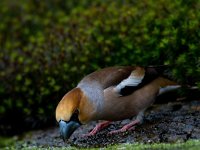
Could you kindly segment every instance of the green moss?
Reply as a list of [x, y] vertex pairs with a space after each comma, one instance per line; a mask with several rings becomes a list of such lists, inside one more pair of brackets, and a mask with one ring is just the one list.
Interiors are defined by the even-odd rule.
[[14, 145], [17, 140], [17, 138], [16, 137], [12, 138], [0, 137], [0, 149], [3, 147], [12, 147], [10, 146]]
[[[115, 149], [122, 150], [120, 149], [133, 150], [131, 149], [138, 150], [145, 150], [149, 149], [156, 150], [180, 150], [178, 149], [185, 150], [198, 150], [200, 145], [200, 141], [198, 140], [191, 140], [184, 143], [173, 143], [169, 144], [164, 143], [152, 144], [143, 144], [139, 143], [135, 144], [122, 144], [111, 146], [106, 147], [102, 148], [85, 148], [67, 147], [40, 147], [32, 146], [32, 147], [25, 144], [20, 147], [20, 149], [24, 150], [28, 149], [33, 150], [41, 150], [45, 149], [54, 150], [73, 150], [80, 149], [85, 150], [89, 149], [92, 150], [103, 149], [108, 150]], [[5, 147], [5, 149], [9, 149], [13, 150], [17, 148], [13, 146], [14, 147]]]
[[200, 143], [200, 141], [196, 140], [190, 140], [192, 141], [188, 141], [184, 143], [166, 143], [150, 144], [127, 144], [116, 146], [110, 147], [107, 149], [126, 149], [130, 150], [128, 149], [144, 150], [149, 149], [158, 150], [162, 149], [163, 150], [179, 150], [177, 149], [186, 150], [195, 150], [199, 149]]

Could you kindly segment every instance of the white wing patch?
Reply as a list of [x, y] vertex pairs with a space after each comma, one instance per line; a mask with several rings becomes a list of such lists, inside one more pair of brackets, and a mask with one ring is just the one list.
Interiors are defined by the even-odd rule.
[[144, 77], [144, 74], [143, 74], [139, 76], [137, 74], [135, 69], [134, 71], [132, 71], [131, 75], [126, 79], [122, 80], [114, 89], [116, 92], [120, 92], [121, 90], [122, 89], [127, 86], [138, 86], [142, 81]]

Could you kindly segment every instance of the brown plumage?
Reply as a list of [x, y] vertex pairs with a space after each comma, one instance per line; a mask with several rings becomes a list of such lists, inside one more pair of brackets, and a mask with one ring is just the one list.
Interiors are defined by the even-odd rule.
[[77, 87], [68, 92], [59, 103], [56, 109], [56, 119], [60, 125], [60, 132], [63, 139], [69, 138], [73, 131], [82, 124], [84, 124], [94, 120], [106, 120], [106, 122], [99, 125], [89, 134], [91, 135], [95, 134], [103, 127], [109, 125], [109, 121], [114, 121], [121, 120], [137, 116], [136, 121], [131, 123], [123, 128], [121, 131], [128, 130], [137, 123], [142, 122], [143, 114], [144, 110], [151, 105], [156, 97], [159, 93], [160, 89], [172, 85], [177, 85], [177, 83], [170, 80], [166, 78], [162, 77], [162, 72], [158, 71], [158, 69], [153, 67], [138, 67], [140, 66], [133, 67], [129, 66], [127, 67], [111, 67], [99, 70], [88, 75], [81, 80], [77, 86]]

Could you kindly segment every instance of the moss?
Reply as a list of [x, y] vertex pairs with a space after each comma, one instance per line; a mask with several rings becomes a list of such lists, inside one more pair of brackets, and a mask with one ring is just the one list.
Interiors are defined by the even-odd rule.
[[196, 150], [198, 149], [200, 145], [200, 141], [196, 140], [191, 140], [189, 141], [188, 141], [184, 143], [166, 143], [150, 144], [128, 144], [117, 146], [107, 148], [110, 149], [136, 149], [141, 150], [150, 149], [159, 150], [161, 149], [166, 150], [170, 149], [171, 150], [179, 150], [177, 149], [186, 150]]
[[[33, 150], [41, 150], [45, 149], [54, 150], [73, 150], [80, 149], [85, 150], [89, 149], [92, 150], [103, 149], [107, 150], [116, 149], [120, 149], [133, 150], [131, 149], [140, 150], [144, 150], [148, 149], [157, 150], [163, 149], [161, 150], [179, 150], [177, 149], [186, 150], [198, 150], [200, 145], [200, 141], [198, 140], [190, 140], [184, 143], [174, 143], [168, 144], [170, 143], [165, 143], [147, 144], [143, 144], [139, 143], [135, 144], [122, 144], [111, 146], [106, 147], [102, 148], [85, 148], [67, 147], [38, 147], [34, 146], [32, 147], [25, 144], [20, 147], [20, 149], [24, 150], [28, 149]], [[9, 149], [13, 150], [17, 148], [13, 146], [5, 148], [5, 149]]]
[[0, 137], [0, 148], [3, 147], [14, 145], [17, 140], [17, 137], [10, 138], [8, 137]]

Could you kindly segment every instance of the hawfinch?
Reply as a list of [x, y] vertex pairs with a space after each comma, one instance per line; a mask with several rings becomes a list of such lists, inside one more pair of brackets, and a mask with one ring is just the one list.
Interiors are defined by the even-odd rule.
[[59, 103], [56, 109], [56, 119], [59, 124], [61, 137], [65, 140], [69, 138], [76, 129], [83, 124], [89, 123], [90, 121], [101, 120], [105, 121], [96, 126], [88, 135], [93, 135], [103, 128], [107, 126], [113, 121], [118, 121], [136, 116], [136, 120], [133, 121], [118, 130], [112, 131], [109, 133], [116, 133], [125, 131], [133, 129], [135, 125], [141, 123], [143, 120], [144, 112], [154, 101], [156, 97], [166, 91], [181, 87], [177, 83], [166, 78], [164, 74], [164, 70], [162, 66], [156, 67], [124, 66], [119, 67], [110, 67], [98, 70], [86, 76], [79, 82], [77, 86], [66, 94]]

